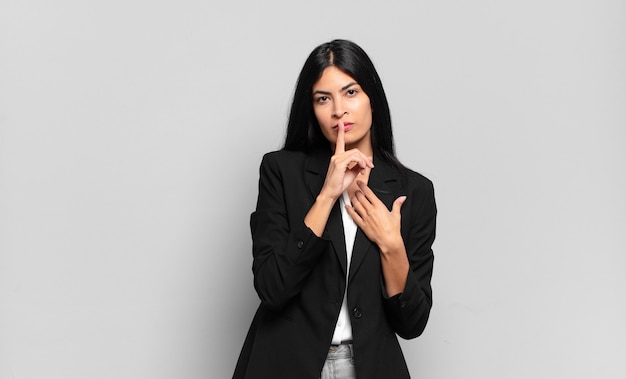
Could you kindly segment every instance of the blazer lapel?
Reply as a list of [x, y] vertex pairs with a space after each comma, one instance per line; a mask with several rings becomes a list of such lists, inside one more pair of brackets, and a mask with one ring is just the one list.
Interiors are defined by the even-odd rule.
[[[340, 203], [338, 200], [333, 207], [322, 238], [332, 241], [336, 255], [343, 271], [344, 275], [347, 273], [347, 254], [345, 246], [345, 239], [340, 207]], [[310, 155], [306, 165], [305, 181], [314, 200], [320, 192], [324, 182], [331, 156], [329, 151], [317, 151]]]
[[[399, 173], [384, 162], [376, 161], [375, 166], [370, 173], [368, 181], [368, 186], [387, 207], [390, 210], [395, 199], [401, 195], [401, 189]], [[367, 237], [359, 227], [356, 235], [350, 267], [348, 283], [350, 282], [362, 263], [367, 254], [379, 253], [371, 251], [376, 246]]]

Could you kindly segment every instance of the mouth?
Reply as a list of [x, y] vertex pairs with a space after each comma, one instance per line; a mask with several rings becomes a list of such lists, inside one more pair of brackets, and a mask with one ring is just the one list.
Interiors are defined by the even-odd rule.
[[[350, 122], [344, 122], [344, 131], [346, 132], [350, 130], [353, 126], [354, 124]], [[332, 127], [333, 131], [338, 131], [338, 124], [337, 124]]]

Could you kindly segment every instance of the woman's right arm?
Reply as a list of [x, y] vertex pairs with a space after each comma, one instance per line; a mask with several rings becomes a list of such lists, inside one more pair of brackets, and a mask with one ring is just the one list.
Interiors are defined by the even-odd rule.
[[356, 179], [359, 173], [365, 173], [367, 168], [373, 168], [372, 158], [367, 157], [357, 149], [353, 149], [347, 152], [345, 150], [345, 132], [343, 122], [338, 121], [337, 137], [334, 154], [331, 158], [323, 187], [315, 202], [305, 217], [305, 224], [318, 236], [322, 235], [333, 207], [337, 200], [342, 194]]
[[321, 238], [333, 207], [338, 198], [355, 179], [357, 175], [368, 167], [373, 167], [372, 159], [365, 156], [358, 150], [345, 151], [343, 123], [340, 128], [334, 154], [331, 158], [324, 184], [314, 203], [301, 220], [294, 220], [302, 216], [293, 209], [288, 209], [285, 193], [284, 177], [279, 167], [278, 155], [266, 153], [260, 166], [259, 192], [256, 211], [251, 216], [251, 226], [254, 260], [253, 264], [254, 286], [262, 302], [273, 308], [280, 308], [300, 292], [309, 274], [314, 268], [321, 254], [330, 248], [330, 241]]
[[330, 242], [317, 236], [303, 221], [290, 223], [290, 218], [297, 217], [294, 210], [288, 210], [283, 175], [279, 166], [279, 156], [272, 154], [265, 154], [260, 167], [259, 190], [256, 210], [251, 216], [250, 223], [253, 246], [253, 263], [254, 285], [256, 292], [263, 303], [273, 309], [280, 309], [289, 301], [300, 292], [309, 274], [315, 267], [319, 258], [329, 247]]

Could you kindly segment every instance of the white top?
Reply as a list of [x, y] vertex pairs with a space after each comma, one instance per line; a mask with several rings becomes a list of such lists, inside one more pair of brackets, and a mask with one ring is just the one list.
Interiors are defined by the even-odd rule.
[[347, 255], [346, 289], [344, 293], [341, 310], [336, 325], [332, 340], [332, 344], [338, 345], [343, 341], [352, 341], [352, 331], [347, 301], [347, 284], [350, 265], [353, 248], [357, 230], [357, 226], [353, 219], [347, 212], [345, 208], [346, 204], [351, 206], [351, 203], [346, 190], [340, 199], [340, 205], [345, 238], [346, 251]]

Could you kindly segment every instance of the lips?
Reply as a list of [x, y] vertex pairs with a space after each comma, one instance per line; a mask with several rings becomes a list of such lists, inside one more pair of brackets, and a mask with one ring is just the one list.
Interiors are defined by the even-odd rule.
[[[346, 132], [350, 130], [353, 126], [354, 124], [350, 122], [344, 122], [344, 131]], [[337, 131], [338, 129], [338, 125], [335, 125], [332, 127], [334, 131]]]

